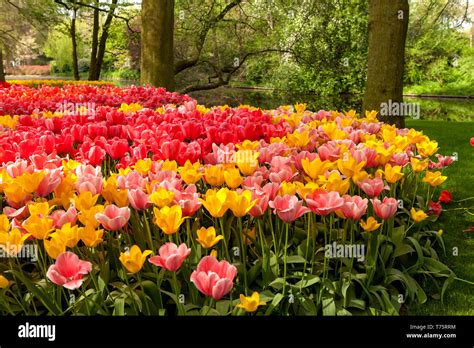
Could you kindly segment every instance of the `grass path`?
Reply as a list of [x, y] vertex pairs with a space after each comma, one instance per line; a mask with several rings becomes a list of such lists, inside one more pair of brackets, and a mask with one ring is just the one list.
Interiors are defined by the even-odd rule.
[[[444, 173], [448, 176], [448, 180], [440, 188], [450, 190], [453, 194], [455, 201], [472, 198], [461, 203], [455, 202], [445, 208], [450, 209], [465, 207], [474, 207], [474, 148], [470, 146], [469, 139], [474, 136], [474, 122], [454, 122], [411, 120], [407, 122], [407, 127], [423, 130], [424, 134], [439, 142], [440, 153], [444, 155], [450, 155], [457, 151], [459, 160], [451, 165]], [[474, 210], [470, 210], [470, 214], [463, 210], [451, 210], [442, 212], [440, 220], [444, 232], [444, 236], [448, 254], [443, 259], [454, 271], [458, 277], [474, 282], [474, 233], [462, 232], [467, 228], [474, 225]], [[427, 303], [420, 305], [411, 305], [408, 314], [415, 315], [474, 315], [474, 285], [456, 281], [447, 290], [443, 305], [440, 300], [429, 299]], [[456, 246], [460, 252], [458, 256], [453, 256], [453, 250]]]

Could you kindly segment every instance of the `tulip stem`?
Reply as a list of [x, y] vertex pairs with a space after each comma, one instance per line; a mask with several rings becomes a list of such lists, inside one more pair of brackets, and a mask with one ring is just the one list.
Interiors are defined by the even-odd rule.
[[144, 215], [145, 225], [147, 232], [148, 239], [150, 244], [150, 249], [153, 250], [154, 250], [154, 248], [152, 236], [150, 227], [148, 219], [145, 210]]
[[284, 264], [283, 286], [283, 296], [285, 296], [286, 292], [286, 286], [287, 268], [287, 256], [288, 240], [289, 228], [289, 224], [287, 223], [285, 223], [285, 237]]
[[239, 217], [238, 218], [239, 235], [240, 245], [242, 250], [241, 254], [243, 269], [243, 273], [245, 290], [244, 291], [246, 296], [247, 296], [247, 292], [248, 286], [247, 281], [247, 277], [246, 256], [246, 252], [245, 243], [243, 242], [242, 233], [243, 235], [242, 219], [243, 218]]
[[178, 315], [185, 315], [185, 311], [183, 305], [180, 301], [180, 292], [177, 279], [176, 272], [171, 272], [173, 277], [173, 287], [175, 292], [177, 307], [178, 311]]

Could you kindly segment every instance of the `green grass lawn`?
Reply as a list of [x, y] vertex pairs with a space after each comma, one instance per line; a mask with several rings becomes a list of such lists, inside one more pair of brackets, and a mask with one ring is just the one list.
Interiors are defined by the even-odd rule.
[[[452, 122], [413, 120], [409, 120], [406, 126], [422, 131], [432, 139], [437, 140], [440, 148], [439, 153], [446, 155], [451, 155], [457, 151], [459, 160], [446, 169], [444, 173], [449, 178], [440, 188], [450, 190], [453, 194], [455, 202], [445, 207], [440, 219], [444, 233], [443, 235], [446, 243], [447, 255], [442, 260], [456, 272], [457, 277], [474, 282], [474, 233], [462, 232], [467, 228], [474, 225], [474, 210], [467, 211], [459, 208], [474, 207], [474, 147], [470, 146], [469, 139], [474, 136], [474, 122]], [[412, 305], [408, 310], [408, 314], [413, 315], [474, 315], [474, 286], [460, 281], [456, 281], [448, 288], [443, 305], [440, 300], [429, 299], [427, 303], [419, 305]], [[459, 256], [453, 256], [453, 247], [458, 247]]]

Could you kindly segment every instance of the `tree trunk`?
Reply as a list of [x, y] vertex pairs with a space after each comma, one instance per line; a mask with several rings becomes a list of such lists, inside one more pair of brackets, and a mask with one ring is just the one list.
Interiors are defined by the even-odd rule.
[[[398, 110], [403, 110], [401, 103], [403, 103], [403, 86], [405, 43], [408, 29], [409, 11], [408, 0], [369, 0], [369, 38], [368, 71], [363, 110], [375, 110], [380, 111], [387, 105], [398, 105]], [[404, 115], [395, 112], [385, 115], [381, 115], [380, 119], [391, 124], [395, 124], [399, 127], [404, 127], [405, 122]]]
[[72, 57], [73, 71], [74, 79], [76, 80], [80, 80], [78, 64], [77, 48], [76, 31], [76, 17], [77, 11], [75, 8], [73, 11], [73, 17], [71, 20], [71, 26], [70, 31], [72, 43]]
[[1, 46], [0, 49], [0, 82], [5, 82], [5, 77], [3, 61], [3, 50]]
[[97, 64], [95, 71], [96, 75], [94, 76], [94, 80], [99, 80], [101, 71], [104, 57], [106, 48], [106, 44], [108, 37], [109, 29], [113, 19], [114, 13], [118, 0], [112, 0], [109, 11], [102, 29], [102, 33], [100, 39], [97, 55], [96, 65]]
[[173, 44], [174, 22], [174, 0], [143, 0], [141, 14], [142, 23], [141, 36], [141, 84], [150, 84], [159, 87], [164, 87], [172, 92], [175, 88], [174, 73], [174, 59]]
[[[94, 9], [93, 20], [92, 37], [91, 50], [91, 54], [89, 72], [89, 80], [96, 80], [97, 72], [97, 55], [98, 45], [99, 23], [99, 9]], [[97, 7], [99, 6], [99, 2], [100, 1], [96, 0], [95, 5]]]

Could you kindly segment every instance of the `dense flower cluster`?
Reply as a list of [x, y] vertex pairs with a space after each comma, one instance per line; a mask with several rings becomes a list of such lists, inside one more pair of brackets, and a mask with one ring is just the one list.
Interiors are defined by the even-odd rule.
[[[403, 285], [414, 298], [412, 277], [424, 267], [421, 263], [413, 266], [413, 257], [426, 249], [426, 258], [436, 254], [421, 242], [430, 239], [430, 248], [442, 237], [430, 227], [442, 207], [433, 207], [434, 190], [445, 181], [442, 171], [454, 159], [437, 154], [438, 144], [415, 129], [399, 129], [378, 121], [375, 112], [368, 112], [361, 119], [355, 112], [309, 111], [301, 104], [266, 111], [247, 106], [204, 108], [188, 97], [148, 87], [68, 86], [63, 88], [10, 86], [0, 90], [4, 106], [0, 122], [0, 190], [3, 212], [0, 216], [0, 244], [14, 257], [24, 244], [33, 244], [43, 251], [34, 276], [71, 289], [87, 286], [102, 300], [93, 313], [108, 313], [107, 308], [117, 309], [113, 301], [121, 295], [128, 299], [127, 313], [159, 313], [166, 308], [163, 297], [173, 293], [177, 312], [182, 315], [201, 307], [201, 314], [216, 313], [210, 302], [203, 303], [196, 290], [218, 302], [236, 291], [240, 299], [228, 301], [222, 314], [256, 311], [268, 301], [273, 301], [268, 314], [280, 306], [280, 313], [335, 314], [357, 309], [371, 314], [398, 313], [397, 301], [377, 302], [378, 294], [356, 298], [357, 289], [379, 284], [380, 297], [399, 289], [377, 272], [402, 272]], [[363, 246], [362, 262], [356, 263], [353, 256], [327, 254], [333, 244]], [[337, 302], [340, 295], [327, 284], [341, 284], [348, 275], [352, 281], [342, 303]], [[57, 111], [56, 103], [92, 102], [93, 108]], [[122, 280], [124, 288], [132, 289], [131, 280], [150, 288], [140, 295], [130, 295], [134, 290], [112, 290]], [[112, 269], [116, 278], [101, 286], [97, 280]], [[189, 294], [195, 306], [187, 307], [178, 299], [181, 293]], [[436, 204], [451, 202], [452, 196], [444, 190]], [[163, 281], [168, 278], [155, 267], [168, 271], [171, 290]], [[30, 280], [17, 271], [14, 275], [29, 284]], [[69, 308], [73, 312], [85, 311], [85, 306]], [[291, 306], [294, 297], [297, 289], [298, 307]]]

